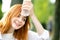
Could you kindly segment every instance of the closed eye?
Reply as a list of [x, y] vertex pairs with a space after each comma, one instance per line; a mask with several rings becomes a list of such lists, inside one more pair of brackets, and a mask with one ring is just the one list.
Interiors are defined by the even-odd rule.
[[26, 21], [26, 18], [21, 19], [24, 21]]

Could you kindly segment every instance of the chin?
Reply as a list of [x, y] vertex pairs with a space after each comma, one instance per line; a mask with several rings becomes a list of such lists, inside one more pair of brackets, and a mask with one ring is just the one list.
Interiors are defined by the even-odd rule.
[[18, 30], [19, 29], [23, 26], [18, 26], [20, 27], [15, 27], [14, 29]]

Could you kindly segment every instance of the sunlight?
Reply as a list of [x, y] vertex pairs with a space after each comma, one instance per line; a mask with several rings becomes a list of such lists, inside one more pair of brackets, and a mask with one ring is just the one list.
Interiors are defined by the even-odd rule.
[[4, 13], [9, 10], [11, 2], [11, 0], [2, 0], [2, 12]]
[[50, 2], [54, 4], [56, 1], [57, 0], [50, 0]]

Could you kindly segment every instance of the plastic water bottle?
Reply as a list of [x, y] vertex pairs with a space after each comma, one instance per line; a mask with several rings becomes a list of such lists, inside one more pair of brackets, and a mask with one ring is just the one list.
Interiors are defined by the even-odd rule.
[[25, 16], [29, 16], [30, 14], [30, 12], [28, 10], [24, 9], [23, 9], [21, 13], [21, 15]]
[[[21, 15], [25, 16], [29, 16], [30, 14], [30, 9], [26, 10], [28, 9], [23, 9], [23, 5], [22, 6], [22, 11]], [[30, 0], [24, 0], [23, 3], [24, 4], [25, 3], [29, 1], [30, 2], [32, 1]], [[27, 4], [26, 6], [28, 6]], [[30, 5], [29, 7], [31, 7]]]

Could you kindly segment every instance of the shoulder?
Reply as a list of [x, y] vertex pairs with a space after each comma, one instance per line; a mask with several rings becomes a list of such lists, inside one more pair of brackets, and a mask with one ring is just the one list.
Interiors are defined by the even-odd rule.
[[43, 34], [39, 35], [37, 34], [39, 33], [34, 32], [29, 30], [28, 33], [28, 39], [31, 40], [44, 40], [42, 39], [46, 40], [49, 39], [49, 33], [46, 29]]
[[30, 30], [28, 32], [28, 39], [31, 40], [37, 40], [38, 38], [38, 34], [37, 33]]
[[38, 34], [36, 32], [29, 30], [28, 33], [29, 36], [38, 36]]
[[44, 30], [43, 34], [39, 35], [41, 39], [48, 40], [49, 40], [49, 31], [45, 30]]

